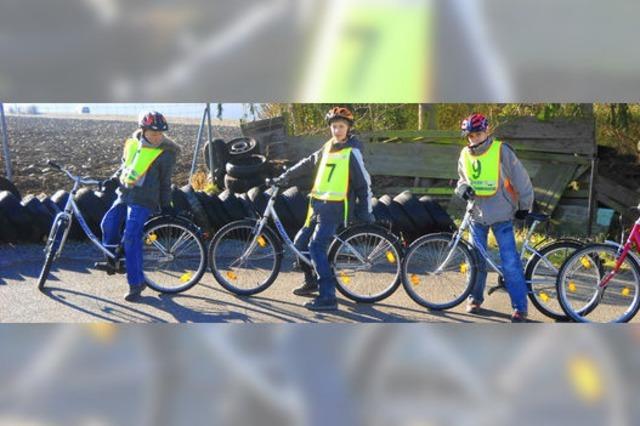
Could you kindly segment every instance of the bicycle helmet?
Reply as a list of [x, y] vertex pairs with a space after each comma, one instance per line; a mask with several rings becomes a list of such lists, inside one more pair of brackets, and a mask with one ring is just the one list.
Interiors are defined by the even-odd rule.
[[463, 120], [461, 124], [462, 135], [466, 137], [469, 133], [485, 131], [488, 129], [488, 122], [487, 118], [483, 115], [478, 113], [474, 113]]
[[168, 124], [164, 116], [160, 113], [156, 111], [142, 112], [139, 117], [138, 124], [141, 129], [146, 129], [163, 132], [168, 130]]
[[330, 124], [337, 119], [342, 119], [348, 122], [351, 127], [354, 123], [354, 117], [352, 113], [349, 109], [342, 107], [334, 107], [326, 114], [325, 118], [327, 123]]

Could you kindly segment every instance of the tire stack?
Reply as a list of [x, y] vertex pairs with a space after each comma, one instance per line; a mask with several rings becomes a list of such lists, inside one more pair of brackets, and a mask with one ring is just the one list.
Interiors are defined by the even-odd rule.
[[409, 243], [422, 235], [439, 232], [449, 232], [455, 230], [455, 224], [445, 210], [435, 201], [428, 196], [418, 198], [408, 190], [392, 198], [388, 195], [384, 195], [377, 199], [373, 198], [373, 213], [377, 223], [386, 227], [390, 227], [393, 232], [403, 235]]
[[205, 161], [218, 187], [223, 188], [235, 194], [247, 193], [251, 188], [261, 185], [267, 176], [269, 168], [266, 157], [259, 154], [259, 146], [254, 138], [240, 137], [225, 142], [221, 139], [214, 139], [211, 144], [214, 156], [213, 161], [209, 158], [211, 148], [209, 142], [205, 146], [204, 151]]
[[[253, 187], [242, 193], [227, 189], [216, 195], [194, 190], [189, 184], [180, 188], [173, 185], [171, 195], [174, 207], [178, 212], [189, 217], [210, 237], [223, 226], [233, 221], [256, 217], [264, 212], [271, 193], [261, 185]], [[21, 198], [19, 191], [8, 180], [0, 178], [0, 242], [43, 242], [46, 238], [54, 218], [65, 206], [69, 196], [68, 191], [60, 190], [51, 195], [29, 196]], [[373, 212], [376, 222], [401, 234], [409, 241], [428, 233], [448, 231], [455, 229], [453, 221], [437, 202], [426, 196], [419, 198], [407, 191], [393, 198], [389, 194], [373, 200]], [[308, 198], [296, 186], [280, 191], [274, 206], [288, 236], [292, 239], [304, 224], [308, 208]], [[100, 239], [101, 235], [100, 224], [105, 213], [109, 209], [116, 197], [114, 192], [101, 192], [82, 187], [75, 195], [75, 200], [92, 232]], [[75, 239], [85, 238], [77, 220], [74, 221], [68, 238]]]

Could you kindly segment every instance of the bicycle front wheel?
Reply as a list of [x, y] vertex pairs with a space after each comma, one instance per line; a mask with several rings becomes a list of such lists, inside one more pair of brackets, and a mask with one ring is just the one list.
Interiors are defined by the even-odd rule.
[[464, 301], [471, 291], [474, 283], [477, 269], [472, 253], [462, 241], [454, 248], [450, 245], [454, 236], [448, 232], [423, 236], [412, 243], [405, 256], [402, 266], [402, 278], [404, 287], [408, 294], [417, 303], [432, 310], [440, 310], [452, 308]]
[[45, 255], [45, 260], [39, 276], [37, 284], [40, 291], [44, 290], [46, 281], [48, 277], [53, 262], [61, 250], [65, 238], [65, 234], [68, 230], [70, 226], [69, 220], [65, 217], [61, 216], [57, 216], [53, 223], [44, 249]]
[[382, 229], [372, 226], [359, 226], [347, 230], [338, 236], [329, 251], [329, 259], [333, 267], [337, 281], [337, 289], [345, 296], [357, 302], [364, 303], [373, 303], [384, 299], [391, 295], [399, 286], [401, 270], [401, 249], [398, 237]]
[[282, 249], [279, 241], [274, 233], [266, 225], [258, 235], [257, 231], [257, 222], [250, 220], [242, 220], [225, 225], [216, 233], [209, 246], [209, 261], [211, 270], [217, 282], [230, 292], [243, 296], [256, 294], [265, 290], [274, 282], [279, 273], [282, 259]]
[[[597, 322], [601, 323], [622, 322], [627, 322], [636, 314], [640, 305], [639, 285], [640, 279], [640, 267], [629, 252], [616, 272], [615, 266], [619, 258], [619, 247], [603, 244], [593, 244], [576, 251], [563, 265], [560, 271], [556, 285], [560, 304], [565, 313], [572, 319], [579, 322]], [[606, 276], [609, 280], [607, 285], [601, 288], [600, 284]]]
[[148, 224], [145, 230], [143, 238], [143, 273], [147, 284], [156, 291], [163, 293], [177, 293], [185, 291], [197, 284], [204, 274], [206, 267], [206, 251], [204, 243], [197, 228], [192, 224], [185, 221], [161, 218]]
[[547, 245], [538, 250], [538, 254], [534, 254], [527, 263], [525, 273], [529, 298], [534, 306], [544, 315], [555, 320], [560, 321], [568, 319], [561, 307], [556, 292], [556, 282], [560, 268], [570, 255], [584, 245], [576, 241], [558, 241]]

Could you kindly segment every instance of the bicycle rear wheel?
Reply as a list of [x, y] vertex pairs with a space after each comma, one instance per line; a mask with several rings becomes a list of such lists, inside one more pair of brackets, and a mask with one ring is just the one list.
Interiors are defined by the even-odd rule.
[[[640, 306], [640, 267], [631, 254], [627, 255], [617, 272], [613, 272], [618, 258], [618, 247], [604, 244], [593, 244], [576, 251], [564, 264], [560, 271], [556, 285], [560, 304], [565, 313], [572, 319], [579, 322], [598, 322], [602, 323], [621, 322], [627, 322], [636, 314]], [[599, 283], [611, 273], [611, 279], [603, 290], [599, 287]]]
[[398, 287], [401, 279], [401, 248], [398, 237], [381, 228], [374, 226], [358, 226], [347, 229], [335, 239], [329, 251], [329, 260], [333, 267], [337, 281], [337, 289], [345, 296], [357, 302], [364, 303], [373, 303], [389, 297]]
[[454, 235], [447, 233], [439, 233], [424, 236], [414, 241], [409, 248], [405, 256], [402, 266], [402, 277], [404, 288], [412, 299], [417, 303], [430, 309], [437, 310], [449, 309], [456, 306], [466, 299], [472, 289], [477, 271], [473, 253], [461, 240], [452, 252], [448, 262], [444, 264], [452, 249], [451, 244]]
[[143, 273], [147, 284], [156, 291], [163, 293], [179, 293], [189, 289], [199, 282], [206, 269], [206, 249], [197, 227], [186, 221], [164, 218], [150, 221], [146, 226], [143, 238]]
[[45, 260], [39, 276], [37, 284], [40, 291], [44, 290], [46, 281], [48, 277], [53, 262], [57, 257], [62, 248], [67, 233], [70, 227], [70, 223], [67, 217], [59, 215], [54, 219], [44, 250], [45, 254]]
[[272, 230], [266, 226], [258, 236], [257, 231], [257, 222], [250, 220], [241, 220], [229, 224], [221, 228], [215, 235], [210, 243], [208, 252], [210, 268], [214, 277], [219, 284], [232, 293], [243, 296], [256, 294], [265, 290], [274, 282], [279, 273], [282, 259], [282, 251], [281, 244]]
[[539, 254], [534, 254], [529, 260], [526, 265], [525, 274], [528, 290], [528, 296], [532, 303], [541, 313], [550, 318], [560, 321], [568, 319], [561, 307], [557, 297], [556, 286], [556, 280], [560, 269], [562, 265], [575, 251], [584, 245], [576, 241], [557, 241], [545, 246], [538, 250]]

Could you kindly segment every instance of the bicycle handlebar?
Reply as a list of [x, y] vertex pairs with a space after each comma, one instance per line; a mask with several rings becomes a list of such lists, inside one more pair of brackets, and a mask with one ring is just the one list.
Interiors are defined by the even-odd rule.
[[68, 170], [48, 159], [47, 165], [57, 170], [66, 174], [71, 180], [76, 181], [81, 184], [88, 185], [100, 185], [102, 181], [89, 177], [83, 177], [71, 174]]

